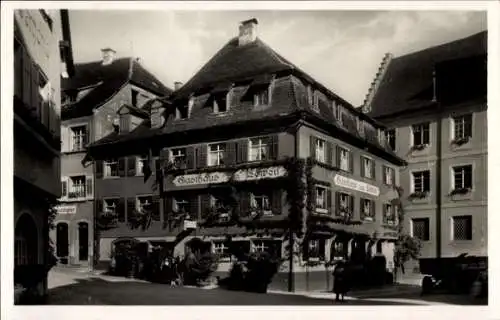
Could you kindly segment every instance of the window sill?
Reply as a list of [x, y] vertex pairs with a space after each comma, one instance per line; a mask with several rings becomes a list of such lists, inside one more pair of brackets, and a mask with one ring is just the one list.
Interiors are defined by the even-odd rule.
[[472, 190], [467, 193], [463, 194], [451, 194], [451, 190], [450, 193], [450, 197], [452, 201], [463, 201], [472, 200], [473, 196], [473, 190]]
[[329, 213], [328, 209], [316, 208], [315, 211], [315, 213], [319, 214], [324, 215]]
[[451, 240], [450, 243], [451, 245], [456, 244], [460, 245], [461, 244], [470, 244], [473, 240], [471, 239], [469, 240]]
[[103, 176], [103, 179], [119, 179], [123, 177], [117, 176]]
[[61, 198], [60, 201], [65, 202], [83, 202], [94, 199], [92, 198], [94, 197], [83, 197], [73, 198], [63, 197], [65, 198]]
[[366, 217], [361, 220], [364, 222], [372, 223], [375, 222], [375, 219], [372, 217]]
[[410, 147], [410, 152], [411, 156], [417, 157], [420, 156], [426, 156], [429, 154], [430, 146], [432, 145], [428, 144], [424, 144], [426, 145], [423, 145], [422, 149], [416, 149], [416, 146], [414, 145]]

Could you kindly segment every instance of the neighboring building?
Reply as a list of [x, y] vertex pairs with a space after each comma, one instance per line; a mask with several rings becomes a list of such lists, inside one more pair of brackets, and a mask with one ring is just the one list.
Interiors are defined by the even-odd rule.
[[76, 64], [76, 76], [63, 82], [61, 132], [62, 136], [61, 178], [62, 192], [61, 203], [56, 221], [56, 228], [51, 235], [56, 245], [56, 254], [62, 264], [93, 266], [94, 246], [94, 167], [83, 163], [87, 145], [113, 132], [118, 125], [117, 110], [131, 111], [148, 118], [152, 103], [157, 97], [168, 96], [172, 91], [166, 87], [134, 58], [115, 58], [115, 50], [107, 48], [102, 50], [102, 60], [92, 62]]
[[[288, 211], [295, 206], [290, 199], [294, 193], [301, 202], [307, 190], [298, 190], [303, 180], [309, 191], [308, 210], [302, 209], [308, 221], [317, 223], [307, 228], [307, 245], [303, 255], [295, 264], [295, 271], [304, 272], [304, 260], [327, 261], [338, 258], [363, 259], [365, 255], [384, 253], [391, 268], [397, 210], [392, 201], [397, 195], [392, 186], [398, 183], [398, 166], [405, 163], [386, 147], [382, 132], [385, 128], [353, 107], [274, 51], [256, 36], [257, 21], [253, 19], [241, 23], [239, 36], [231, 40], [202, 67], [188, 82], [173, 93], [161, 120], [151, 126], [146, 122], [130, 133], [114, 134], [93, 144], [88, 151], [97, 161], [97, 173], [102, 179], [97, 178], [95, 193], [99, 205], [116, 214], [116, 225], [101, 234], [100, 251], [101, 261], [108, 261], [118, 240], [131, 238], [156, 244], [163, 243], [182, 255], [190, 238], [199, 237], [222, 259], [218, 271], [227, 271], [230, 265], [229, 245], [236, 245], [244, 251], [270, 251], [285, 256]], [[175, 169], [166, 171], [164, 179], [152, 178], [145, 183], [135, 177], [137, 160], [143, 161], [149, 149], [156, 158], [155, 167], [166, 161]], [[311, 175], [297, 176], [294, 181], [289, 159], [304, 159], [314, 158]], [[134, 222], [145, 206], [154, 213], [150, 228], [130, 228], [127, 222]], [[236, 186], [238, 205], [228, 203], [228, 186]], [[316, 266], [309, 269], [324, 278], [324, 267]], [[239, 214], [241, 225], [233, 225], [230, 216]]]
[[[14, 124], [14, 210], [15, 234], [14, 263], [15, 267], [30, 265], [47, 265], [49, 256], [49, 209], [60, 195], [60, 76], [70, 77], [74, 72], [73, 68], [68, 14], [67, 10], [15, 10], [14, 15]], [[38, 293], [43, 296], [46, 292], [47, 286], [46, 279], [38, 286]]]
[[487, 104], [486, 99], [487, 71], [487, 32], [482, 32], [466, 38], [395, 58], [386, 57], [365, 103], [364, 112], [387, 125], [390, 129], [386, 131], [388, 142], [399, 156], [407, 159], [408, 166], [401, 170], [401, 185], [405, 192], [405, 228], [410, 234], [421, 239], [423, 243], [421, 257], [452, 257], [464, 253], [482, 256], [487, 256]]

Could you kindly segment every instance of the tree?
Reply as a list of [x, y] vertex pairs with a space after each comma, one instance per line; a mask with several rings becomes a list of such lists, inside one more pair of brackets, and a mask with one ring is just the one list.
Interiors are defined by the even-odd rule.
[[404, 264], [411, 259], [418, 259], [420, 254], [421, 247], [421, 243], [419, 239], [411, 236], [404, 229], [404, 220], [403, 191], [402, 187], [395, 187], [398, 194], [398, 198], [396, 202], [399, 210], [398, 210], [397, 239], [395, 244], [394, 253], [394, 277], [396, 278], [399, 269], [403, 274], [405, 273]]

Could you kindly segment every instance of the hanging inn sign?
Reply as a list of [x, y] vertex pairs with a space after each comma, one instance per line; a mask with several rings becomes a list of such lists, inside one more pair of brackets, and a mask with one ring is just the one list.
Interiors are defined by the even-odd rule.
[[[216, 184], [224, 183], [229, 181], [232, 174], [227, 172], [212, 172], [210, 173], [204, 173], [180, 175], [175, 177], [172, 182], [177, 187], [195, 186], [199, 185]], [[287, 172], [283, 166], [270, 166], [272, 167], [260, 168], [254, 168], [240, 169], [233, 173], [235, 181], [252, 181], [264, 179], [272, 179], [285, 176]]]

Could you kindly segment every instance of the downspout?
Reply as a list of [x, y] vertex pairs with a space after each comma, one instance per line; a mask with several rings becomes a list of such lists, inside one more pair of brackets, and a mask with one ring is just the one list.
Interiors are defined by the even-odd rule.
[[437, 204], [436, 213], [436, 257], [440, 258], [442, 254], [442, 184], [441, 180], [442, 174], [442, 138], [441, 140], [442, 132], [442, 121], [441, 116], [442, 110], [441, 105], [437, 97], [437, 81], [436, 72], [434, 69], [433, 74], [433, 101], [436, 105], [437, 109], [436, 116], [437, 128], [436, 133], [437, 131], [436, 152], [436, 206]]

